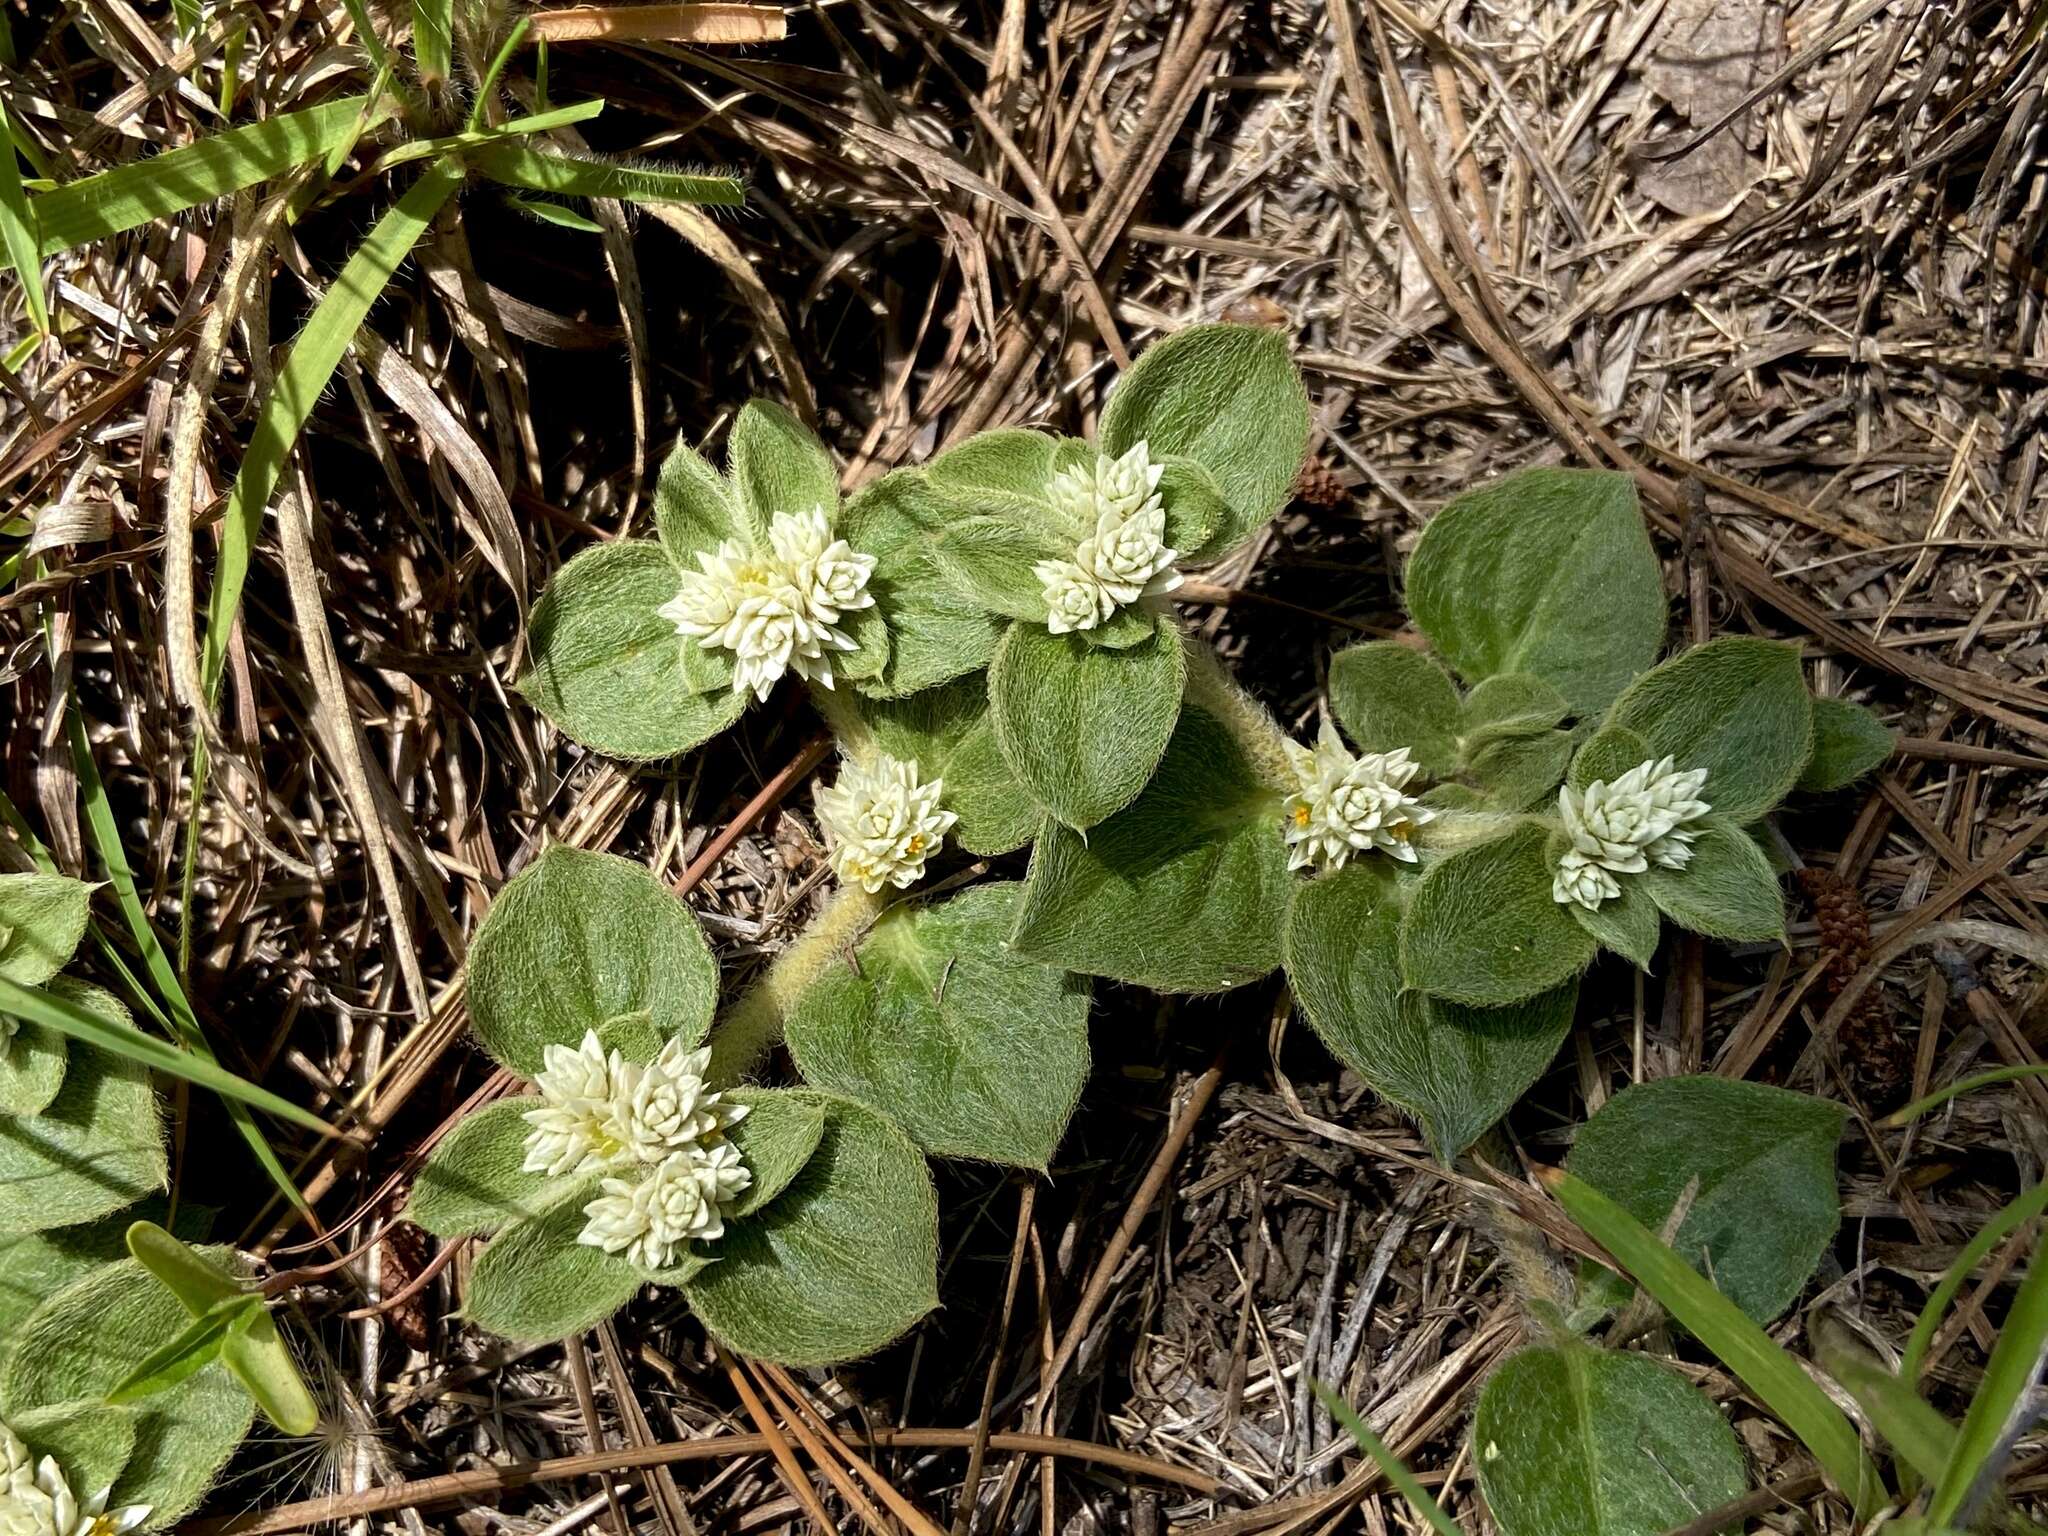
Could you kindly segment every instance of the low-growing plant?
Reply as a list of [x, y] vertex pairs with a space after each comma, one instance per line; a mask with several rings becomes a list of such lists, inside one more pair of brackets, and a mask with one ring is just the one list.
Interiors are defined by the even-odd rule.
[[[630, 987], [563, 1006], [540, 981], [501, 997], [500, 979], [549, 973], [510, 960], [529, 904], [547, 902], [552, 932], [585, 926], [567, 870], [586, 867], [561, 851], [509, 887], [478, 940], [471, 985], [478, 1036], [499, 1060], [554, 1094], [543, 1046], [597, 1081], [666, 1073], [727, 1094], [828, 1093], [896, 1125], [925, 1152], [1043, 1168], [1087, 1074], [1085, 979], [1099, 976], [1175, 994], [1225, 991], [1284, 969], [1306, 1017], [1336, 1053], [1417, 1120], [1445, 1159], [1476, 1140], [1543, 1071], [1572, 1022], [1579, 977], [1603, 946], [1649, 966], [1663, 917], [1717, 938], [1780, 937], [1783, 903], [1756, 824], [1796, 788], [1830, 789], [1876, 766], [1890, 736], [1855, 705], [1811, 698], [1792, 647], [1732, 636], [1658, 662], [1667, 623], [1661, 575], [1626, 476], [1528, 470], [1451, 503], [1425, 530], [1406, 583], [1423, 644], [1355, 645], [1331, 663], [1330, 714], [1311, 746], [1293, 742], [1172, 614], [1180, 566], [1239, 549], [1284, 502], [1307, 445], [1306, 397], [1277, 332], [1205, 324], [1154, 344], [1112, 390], [1095, 443], [1015, 427], [986, 432], [842, 498], [829, 452], [784, 410], [756, 400], [734, 419], [723, 471], [679, 445], [660, 476], [652, 540], [620, 540], [580, 554], [556, 575], [536, 609], [524, 694], [575, 740], [629, 760], [669, 756], [705, 741], [793, 673], [837, 734], [841, 761], [816, 801], [841, 893], [713, 1030], [713, 976], [680, 905], [643, 890], [662, 923], [601, 938], [626, 975], [664, 944], [702, 975], [690, 1014], [629, 1023], [655, 1004]], [[451, 1236], [501, 1229], [479, 1264], [470, 1315], [529, 1336], [586, 1323], [650, 1279], [680, 1286], [716, 1332], [736, 1337], [716, 1298], [749, 1288], [747, 1259], [786, 1202], [734, 1196], [731, 1231], [650, 1264], [572, 1254], [584, 1274], [573, 1313], [503, 1301], [547, 1271], [534, 1255], [598, 1245], [611, 1199], [654, 1204], [657, 1161], [606, 1151], [552, 1171], [517, 1111], [494, 1105], [436, 1153], [441, 1177], [489, 1184], [496, 1213], [438, 1214], [423, 1180], [419, 1219]], [[947, 844], [989, 858], [1031, 845], [1024, 880], [986, 882], [939, 902], [908, 896]], [[809, 1088], [738, 1090], [779, 1036]], [[755, 1337], [754, 1352], [792, 1359], [857, 1348]], [[867, 1348], [927, 1303], [907, 1290]], [[460, 1171], [475, 1157], [509, 1183]]]

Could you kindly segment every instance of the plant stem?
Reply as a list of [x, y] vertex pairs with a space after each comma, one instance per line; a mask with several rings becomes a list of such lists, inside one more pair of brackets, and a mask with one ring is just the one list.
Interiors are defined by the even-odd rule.
[[884, 909], [884, 898], [853, 886], [840, 889], [809, 928], [774, 960], [717, 1024], [709, 1041], [712, 1052], [709, 1080], [720, 1085], [738, 1082], [754, 1071], [782, 1036], [784, 1020], [799, 998], [831, 965], [851, 963], [851, 949]]
[[1286, 751], [1288, 737], [1266, 709], [1227, 675], [1218, 659], [1207, 645], [1191, 640], [1185, 642], [1188, 661], [1186, 701], [1219, 719], [1239, 742], [1259, 779], [1275, 789], [1292, 789], [1296, 783], [1295, 776]]

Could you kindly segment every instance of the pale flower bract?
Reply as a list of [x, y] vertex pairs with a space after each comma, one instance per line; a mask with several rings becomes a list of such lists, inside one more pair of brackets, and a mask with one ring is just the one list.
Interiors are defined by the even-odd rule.
[[27, 1446], [6, 1426], [0, 1423], [0, 1536], [121, 1536], [142, 1523], [150, 1513], [150, 1506], [130, 1506], [109, 1512], [105, 1507], [111, 1489], [103, 1488], [92, 1497], [80, 1503], [55, 1459], [47, 1455], [33, 1463]]
[[525, 1170], [556, 1177], [607, 1165], [618, 1157], [620, 1148], [605, 1126], [611, 1100], [613, 1064], [619, 1060], [617, 1052], [606, 1054], [594, 1029], [587, 1032], [579, 1048], [550, 1043], [543, 1050], [544, 1069], [533, 1080], [542, 1102], [522, 1116], [532, 1128], [526, 1142]]
[[619, 1062], [613, 1071], [605, 1129], [622, 1150], [622, 1160], [651, 1164], [714, 1136], [746, 1116], [746, 1106], [724, 1103], [719, 1093], [708, 1089], [703, 1078], [712, 1054], [707, 1046], [690, 1052], [672, 1038], [651, 1063]]
[[1593, 910], [1621, 893], [1615, 875], [1642, 873], [1653, 863], [1667, 869], [1681, 869], [1690, 861], [1696, 833], [1687, 825], [1707, 815], [1712, 807], [1699, 797], [1708, 776], [1705, 769], [1679, 771], [1672, 756], [1645, 761], [1610, 782], [1595, 780], [1576, 793], [1568, 785], [1559, 789], [1559, 816], [1572, 845], [1560, 861], [1553, 884], [1553, 898], [1561, 904], [1575, 904]]
[[837, 625], [845, 613], [873, 606], [875, 598], [866, 588], [876, 557], [853, 551], [844, 539], [834, 539], [822, 506], [805, 513], [777, 512], [770, 521], [768, 553], [750, 552], [732, 539], [696, 556], [699, 570], [682, 572], [679, 594], [657, 611], [687, 640], [693, 639], [704, 649], [724, 649], [734, 656], [733, 689], [764, 701], [787, 670], [830, 689], [834, 683], [830, 657], [857, 649], [856, 642]]
[[837, 780], [814, 791], [818, 815], [827, 835], [831, 865], [841, 881], [857, 884], [872, 895], [888, 884], [905, 889], [922, 877], [927, 859], [937, 852], [958, 815], [939, 806], [944, 780], [920, 781], [918, 764], [877, 753], [868, 758], [846, 758]]
[[1313, 749], [1290, 741], [1285, 745], [1299, 786], [1285, 801], [1285, 838], [1291, 850], [1290, 869], [1320, 864], [1329, 869], [1341, 868], [1355, 852], [1378, 850], [1404, 862], [1417, 862], [1412, 840], [1416, 828], [1434, 819], [1435, 813], [1404, 792], [1419, 770], [1405, 748], [1353, 757], [1326, 717]]
[[1147, 444], [1140, 441], [1117, 459], [1098, 453], [1092, 462], [1057, 470], [1047, 489], [1048, 502], [1077, 538], [1072, 558], [1040, 561], [1034, 567], [1048, 605], [1048, 628], [1053, 634], [1093, 629], [1142, 598], [1172, 592], [1183, 580], [1172, 565], [1180, 553], [1166, 546], [1164, 502], [1157, 488], [1164, 468], [1150, 461]]
[[751, 1176], [739, 1165], [736, 1151], [726, 1142], [715, 1148], [692, 1147], [669, 1155], [638, 1181], [609, 1177], [602, 1182], [602, 1193], [585, 1206], [586, 1225], [577, 1241], [610, 1253], [623, 1253], [628, 1262], [650, 1270], [663, 1270], [673, 1265], [681, 1249], [692, 1240], [713, 1240], [723, 1235], [725, 1206], [751, 1183]]

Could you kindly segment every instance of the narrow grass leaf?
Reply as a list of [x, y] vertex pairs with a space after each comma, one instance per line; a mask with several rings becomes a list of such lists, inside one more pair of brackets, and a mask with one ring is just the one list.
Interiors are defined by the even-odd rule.
[[1550, 1170], [1542, 1179], [1567, 1213], [1795, 1433], [1865, 1520], [1885, 1501], [1884, 1485], [1849, 1421], [1793, 1359], [1731, 1301], [1619, 1205], [1588, 1184], [1561, 1170]]
[[[157, 997], [142, 988], [109, 942], [101, 941], [138, 999], [186, 1049], [217, 1062], [170, 957], [143, 907], [135, 876], [120, 841], [118, 825], [90, 749], [81, 714], [74, 700], [67, 716], [73, 759], [90, 838]], [[247, 1106], [231, 1100], [225, 1106], [233, 1124], [265, 1172], [293, 1206], [309, 1211], [303, 1195]]]
[[1968, 1524], [1969, 1507], [1981, 1503], [1985, 1485], [1998, 1474], [1997, 1458], [2010, 1453], [2008, 1427], [2040, 1373], [2048, 1342], [2048, 1235], [2037, 1244], [1954, 1445], [1927, 1507], [1927, 1518], [1934, 1524]]
[[1900, 1374], [1908, 1382], [1916, 1383], [1941, 1320], [1971, 1274], [2009, 1234], [2048, 1211], [2048, 1179], [2032, 1186], [2005, 1206], [1972, 1237], [1929, 1296], [1902, 1352]]
[[479, 173], [502, 184], [532, 191], [588, 198], [611, 198], [629, 201], [739, 206], [745, 201], [741, 183], [733, 177], [680, 172], [589, 160], [541, 152], [524, 145], [502, 141], [472, 152], [468, 157]]
[[1988, 1087], [2028, 1078], [2048, 1076], [2048, 1065], [2031, 1064], [1994, 1069], [1962, 1078], [1890, 1114], [1878, 1123], [1881, 1129], [1900, 1129], [1955, 1098]]
[[333, 1134], [332, 1128], [311, 1112], [237, 1076], [204, 1057], [163, 1042], [134, 1029], [121, 1027], [71, 999], [30, 988], [0, 977], [0, 1014], [27, 1020], [206, 1089], [228, 1099], [239, 1101], [323, 1134]]
[[49, 328], [49, 313], [40, 273], [38, 215], [23, 188], [15, 148], [14, 129], [4, 104], [0, 102], [0, 246], [4, 246], [7, 258], [20, 275], [23, 297], [36, 332], [45, 334]]
[[1436, 1502], [1392, 1451], [1365, 1423], [1346, 1402], [1324, 1383], [1316, 1381], [1311, 1384], [1318, 1399], [1380, 1469], [1382, 1473], [1439, 1536], [1464, 1536], [1462, 1529]]
[[227, 1299], [192, 1322], [176, 1336], [144, 1357], [135, 1368], [106, 1394], [106, 1402], [117, 1406], [135, 1403], [173, 1387], [217, 1358], [232, 1321], [242, 1309], [253, 1306], [261, 1310], [261, 1302], [252, 1296]]
[[291, 450], [341, 358], [375, 302], [435, 216], [464, 179], [462, 166], [451, 159], [435, 163], [376, 224], [306, 323], [263, 404], [226, 511], [204, 642], [203, 679], [209, 699], [217, 695], [256, 533]]
[[450, 76], [452, 57], [452, 0], [412, 0], [412, 26], [415, 60], [421, 79], [430, 86], [444, 81]]
[[570, 207], [538, 198], [515, 196], [507, 197], [511, 205], [543, 222], [582, 233], [602, 235], [603, 227], [586, 215]]
[[334, 143], [354, 134], [367, 109], [373, 121], [382, 115], [367, 96], [352, 96], [208, 136], [190, 145], [106, 170], [59, 187], [33, 200], [40, 227], [41, 253], [44, 257], [213, 201], [232, 192], [281, 175], [299, 165], [323, 156]]

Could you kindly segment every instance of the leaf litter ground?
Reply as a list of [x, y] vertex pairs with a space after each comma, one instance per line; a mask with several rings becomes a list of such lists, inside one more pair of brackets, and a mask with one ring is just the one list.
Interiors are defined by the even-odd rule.
[[[1260, 987], [1175, 1006], [1104, 988], [1081, 1113], [1042, 1187], [955, 1167], [944, 1174], [943, 1310], [908, 1343], [855, 1369], [780, 1379], [729, 1372], [687, 1320], [643, 1306], [567, 1349], [499, 1345], [449, 1316], [465, 1259], [373, 1318], [358, 1285], [310, 1280], [299, 1311], [340, 1418], [311, 1443], [257, 1443], [213, 1505], [223, 1515], [333, 1493], [386, 1529], [756, 1531], [801, 1526], [809, 1498], [855, 1524], [829, 1482], [793, 1495], [763, 1452], [526, 1486], [505, 1465], [723, 1433], [810, 1437], [796, 1392], [851, 1446], [869, 1429], [969, 1426], [1066, 1436], [1182, 1469], [1199, 1487], [998, 1442], [981, 1457], [976, 1530], [1398, 1530], [1406, 1519], [1314, 1402], [1310, 1378], [1332, 1379], [1458, 1517], [1478, 1523], [1467, 1435], [1475, 1386], [1521, 1339], [1528, 1286], [1571, 1262], [1522, 1176], [1623, 1084], [1702, 1069], [1820, 1092], [1855, 1111], [1841, 1153], [1845, 1224], [1814, 1288], [1868, 1341], [1902, 1339], [1926, 1288], [1978, 1226], [2048, 1162], [2048, 1092], [2023, 1082], [1974, 1096], [1907, 1136], [1868, 1123], [1930, 1082], [2039, 1049], [2048, 864], [2031, 841], [2048, 749], [2039, 424], [2048, 365], [2038, 264], [2041, 28], [2028, 7], [1462, 4], [1422, 15], [1392, 2], [939, 8], [865, 1], [793, 16], [789, 42], [744, 53], [599, 45], [554, 50], [555, 85], [613, 99], [600, 149], [744, 168], [751, 207], [736, 219], [653, 212], [605, 245], [470, 191], [458, 226], [422, 247], [317, 413], [303, 461], [337, 675], [314, 666], [275, 551], [258, 551], [223, 727], [236, 759], [200, 812], [201, 877], [189, 915], [178, 904], [190, 737], [166, 681], [162, 435], [229, 222], [209, 212], [63, 258], [51, 289], [71, 328], [0, 399], [7, 518], [32, 518], [37, 548], [0, 590], [6, 793], [74, 871], [88, 843], [54, 700], [75, 689], [146, 900], [166, 927], [190, 917], [200, 1015], [239, 1069], [326, 1112], [360, 1097], [376, 1135], [365, 1165], [296, 1145], [324, 1218], [369, 1238], [401, 1203], [410, 1152], [492, 1076], [460, 1037], [462, 952], [492, 892], [551, 836], [683, 878], [731, 976], [800, 931], [828, 878], [803, 779], [819, 760], [802, 707], [768, 711], [674, 768], [632, 775], [559, 743], [507, 689], [527, 601], [569, 555], [646, 517], [647, 465], [672, 436], [714, 437], [750, 391], [813, 408], [852, 483], [1005, 420], [1089, 427], [1107, 366], [1155, 330], [1220, 316], [1284, 326], [1308, 376], [1318, 436], [1295, 503], [1245, 555], [1180, 594], [1247, 684], [1305, 736], [1331, 648], [1399, 625], [1394, 578], [1427, 513], [1476, 478], [1614, 438], [1667, 487], [1656, 544], [1690, 638], [1749, 631], [1802, 641], [1812, 682], [1870, 702], [1908, 741], [1874, 786], [1780, 820], [1802, 861], [1789, 951], [1671, 945], [1649, 981], [1603, 965], [1550, 1072], [1480, 1155], [1449, 1174]], [[86, 169], [211, 126], [194, 93], [168, 88], [169, 15], [121, 7], [27, 47], [0, 78], [57, 170]], [[372, 182], [299, 224], [256, 321], [258, 347], [282, 338], [383, 206]], [[1998, 1251], [1933, 1351], [1936, 1399], [1954, 1410], [1975, 1382], [2021, 1246]], [[1823, 1530], [1847, 1528], [1787, 1446], [1703, 1355], [1679, 1355], [1733, 1418], [1759, 1485], [1788, 1484]], [[270, 7], [237, 67], [281, 111], [339, 18]], [[225, 487], [245, 446], [256, 375], [237, 337], [198, 448], [208, 487]], [[917, 1508], [949, 1518], [972, 1444], [863, 1451]], [[396, 888], [375, 880], [325, 710], [362, 722], [378, 826], [399, 857]], [[262, 1185], [178, 1156], [177, 1187], [249, 1243], [272, 1231]], [[372, 1244], [362, 1286], [398, 1295], [427, 1260], [402, 1226]], [[1057, 202], [1094, 271], [1078, 279], [1037, 224], [1019, 156]], [[1964, 881], [1931, 940], [1871, 969], [1889, 928]], [[195, 1098], [179, 1148], [221, 1145], [217, 1111]], [[1862, 984], [1832, 1050], [1812, 1034], [1831, 997]], [[2048, 1489], [2039, 1441], [2016, 1458], [2022, 1497]], [[1387, 100], [1376, 25], [1402, 86]]]

